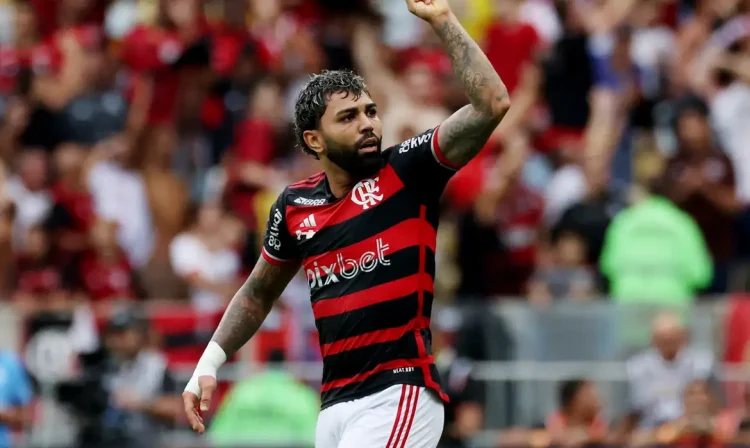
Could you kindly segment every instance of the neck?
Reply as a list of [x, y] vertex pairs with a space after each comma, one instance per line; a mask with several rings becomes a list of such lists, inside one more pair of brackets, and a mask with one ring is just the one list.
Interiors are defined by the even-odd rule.
[[333, 195], [337, 198], [341, 198], [348, 194], [359, 179], [353, 178], [351, 174], [341, 168], [327, 159], [322, 161], [323, 166], [329, 185], [329, 187]]

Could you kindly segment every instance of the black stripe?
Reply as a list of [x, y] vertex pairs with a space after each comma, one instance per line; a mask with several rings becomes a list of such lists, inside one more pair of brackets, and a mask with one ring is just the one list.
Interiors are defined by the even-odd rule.
[[423, 305], [422, 316], [425, 317], [430, 317], [432, 312], [433, 302], [433, 294], [429, 292], [425, 291], [424, 294]]
[[382, 363], [400, 359], [413, 359], [419, 357], [418, 348], [413, 331], [409, 331], [399, 340], [372, 345], [326, 357], [324, 361], [323, 382], [329, 382], [334, 380], [350, 378], [358, 374], [372, 370]]
[[[415, 246], [390, 254], [386, 253], [385, 257], [391, 264], [387, 266], [380, 265], [371, 272], [361, 272], [352, 279], [346, 279], [337, 275], [338, 282], [326, 284], [324, 279], [322, 287], [311, 287], [311, 299], [313, 303], [321, 300], [338, 298], [350, 294], [361, 291], [418, 273], [419, 246]], [[309, 285], [312, 273], [305, 269]]]
[[392, 196], [375, 207], [365, 210], [348, 220], [319, 230], [313, 239], [301, 245], [302, 254], [305, 258], [341, 249], [372, 237], [406, 220], [419, 217], [420, 204], [414, 199], [409, 191], [403, 188]]
[[317, 319], [316, 324], [319, 334], [320, 344], [328, 344], [340, 339], [360, 335], [374, 331], [403, 326], [417, 316], [418, 310], [418, 293], [415, 292], [399, 299], [389, 301], [358, 309], [339, 315]]

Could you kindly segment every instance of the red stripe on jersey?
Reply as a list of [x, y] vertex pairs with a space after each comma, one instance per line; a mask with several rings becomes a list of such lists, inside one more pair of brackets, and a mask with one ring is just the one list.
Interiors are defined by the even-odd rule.
[[321, 350], [323, 357], [336, 355], [342, 352], [351, 350], [375, 344], [389, 342], [399, 340], [411, 330], [429, 327], [429, 320], [422, 317], [418, 317], [411, 320], [408, 324], [398, 327], [374, 331], [346, 338], [327, 344], [321, 345]]
[[430, 274], [422, 273], [409, 276], [337, 298], [319, 300], [312, 305], [315, 318], [318, 319], [338, 315], [347, 312], [377, 304], [401, 298], [418, 291], [422, 288], [426, 288], [428, 292], [433, 293], [433, 283]]
[[264, 259], [271, 264], [278, 266], [284, 265], [288, 263], [290, 263], [295, 260], [286, 260], [275, 257], [266, 251], [265, 247], [261, 249], [261, 254]]
[[390, 448], [392, 442], [398, 426], [400, 417], [402, 412], [402, 408], [404, 400], [406, 390], [408, 386], [406, 385], [402, 385], [402, 389], [400, 399], [396, 416], [389, 439], [386, 445], [386, 448]]
[[[362, 256], [375, 248], [383, 251], [383, 255], [391, 254], [406, 248], [415, 246], [421, 242], [435, 251], [436, 232], [433, 226], [424, 219], [413, 218], [401, 222], [378, 234], [359, 242], [343, 248], [306, 258], [303, 262], [305, 268], [314, 268], [313, 263], [317, 262], [319, 266], [335, 266], [334, 273], [339, 273], [342, 269], [346, 270], [347, 266], [342, 266], [338, 259], [359, 261]], [[377, 239], [382, 240], [382, 245], [378, 245]]]
[[364, 381], [373, 375], [387, 370], [405, 368], [420, 368], [431, 365], [434, 362], [433, 355], [425, 358], [411, 359], [402, 359], [385, 362], [380, 364], [369, 371], [361, 373], [349, 378], [341, 379], [328, 382], [322, 385], [321, 390], [323, 392]]
[[318, 224], [317, 230], [344, 222], [387, 200], [404, 187], [403, 183], [390, 165], [386, 165], [374, 179], [366, 179], [359, 183], [344, 197], [334, 203], [312, 209], [308, 206], [297, 206], [289, 203], [286, 207], [286, 215], [288, 228], [293, 229], [298, 228], [313, 211], [315, 219]]
[[431, 143], [432, 147], [431, 149], [435, 157], [439, 163], [451, 169], [458, 170], [462, 166], [452, 162], [446, 158], [441, 149], [439, 145], [438, 137], [439, 129], [439, 125], [433, 133]]
[[324, 176], [325, 175], [324, 170], [315, 174], [304, 180], [289, 185], [290, 188], [308, 188], [317, 185]]

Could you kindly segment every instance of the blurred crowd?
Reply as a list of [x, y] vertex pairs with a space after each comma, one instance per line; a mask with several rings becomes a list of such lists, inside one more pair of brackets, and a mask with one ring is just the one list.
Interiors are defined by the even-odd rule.
[[[195, 309], [208, 312], [221, 309], [255, 261], [269, 203], [285, 185], [319, 169], [292, 144], [290, 116], [297, 94], [311, 72], [351, 67], [364, 75], [384, 121], [383, 146], [388, 147], [439, 123], [466, 101], [434, 34], [397, 0], [368, 1], [256, 0], [18, 0], [0, 4], [0, 108], [1, 290], [27, 311], [90, 301], [98, 306], [121, 300], [189, 298]], [[748, 275], [742, 264], [750, 248], [750, 157], [744, 147], [750, 122], [750, 18], [745, 0], [454, 0], [453, 9], [484, 50], [512, 93], [514, 106], [481, 155], [454, 178], [446, 192], [439, 258], [441, 297], [527, 297], [535, 303], [609, 295], [616, 300], [684, 304], [696, 296], [744, 289]]]
[[[270, 205], [285, 186], [319, 171], [316, 161], [295, 148], [290, 120], [297, 95], [310, 74], [326, 69], [353, 69], [364, 76], [384, 122], [384, 149], [439, 124], [467, 101], [432, 30], [406, 10], [403, 0], [1, 0], [0, 5], [0, 292], [26, 317], [90, 304], [96, 312], [124, 302], [187, 302], [200, 314], [219, 313], [253, 266]], [[557, 301], [586, 301], [609, 296], [614, 303], [689, 304], [696, 299], [748, 289], [750, 278], [750, 86], [750, 0], [450, 0], [453, 10], [483, 49], [511, 92], [513, 107], [478, 157], [456, 175], [445, 192], [437, 255], [436, 300], [462, 303], [522, 297], [541, 309]], [[642, 403], [652, 395], [633, 391], [632, 405], [664, 410], [649, 427], [665, 424], [669, 441], [719, 415], [707, 374], [685, 375], [669, 404]], [[596, 387], [582, 378], [560, 386], [561, 411], [547, 426], [586, 425], [562, 444], [601, 439], [609, 432], [596, 413]], [[481, 393], [449, 353], [443, 359], [464, 409], [454, 430], [458, 441], [481, 427]], [[146, 386], [119, 369], [117, 374], [147, 395], [176, 390], [157, 357], [142, 360], [155, 378]], [[308, 283], [296, 278], [285, 293], [282, 302], [305, 309]], [[563, 432], [510, 432], [509, 440], [547, 443]], [[627, 373], [635, 377], [659, 364], [660, 345]], [[110, 350], [137, 351], [146, 344], [133, 336]], [[24, 403], [28, 396], [19, 385], [3, 401]], [[0, 421], [11, 424], [22, 417], [0, 410]], [[169, 405], [150, 403], [149, 412], [159, 415]], [[142, 411], [145, 403], [125, 400], [121, 405]], [[736, 434], [745, 414], [730, 418]], [[207, 333], [216, 322], [199, 321], [197, 326]]]

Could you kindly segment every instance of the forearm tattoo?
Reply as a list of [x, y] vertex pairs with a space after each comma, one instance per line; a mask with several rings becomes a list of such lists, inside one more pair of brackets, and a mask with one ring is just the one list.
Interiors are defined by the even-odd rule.
[[261, 257], [249, 277], [233, 297], [212, 338], [224, 351], [228, 357], [240, 349], [259, 329], [275, 303], [289, 282], [299, 269], [299, 265], [294, 264], [278, 266], [268, 263]]
[[452, 16], [434, 25], [435, 32], [440, 38], [451, 61], [454, 72], [461, 81], [471, 104], [464, 107], [451, 116], [440, 128], [439, 143], [444, 154], [450, 161], [463, 165], [479, 152], [503, 117], [509, 106], [509, 95], [505, 85], [479, 46], [472, 39], [455, 18]]

